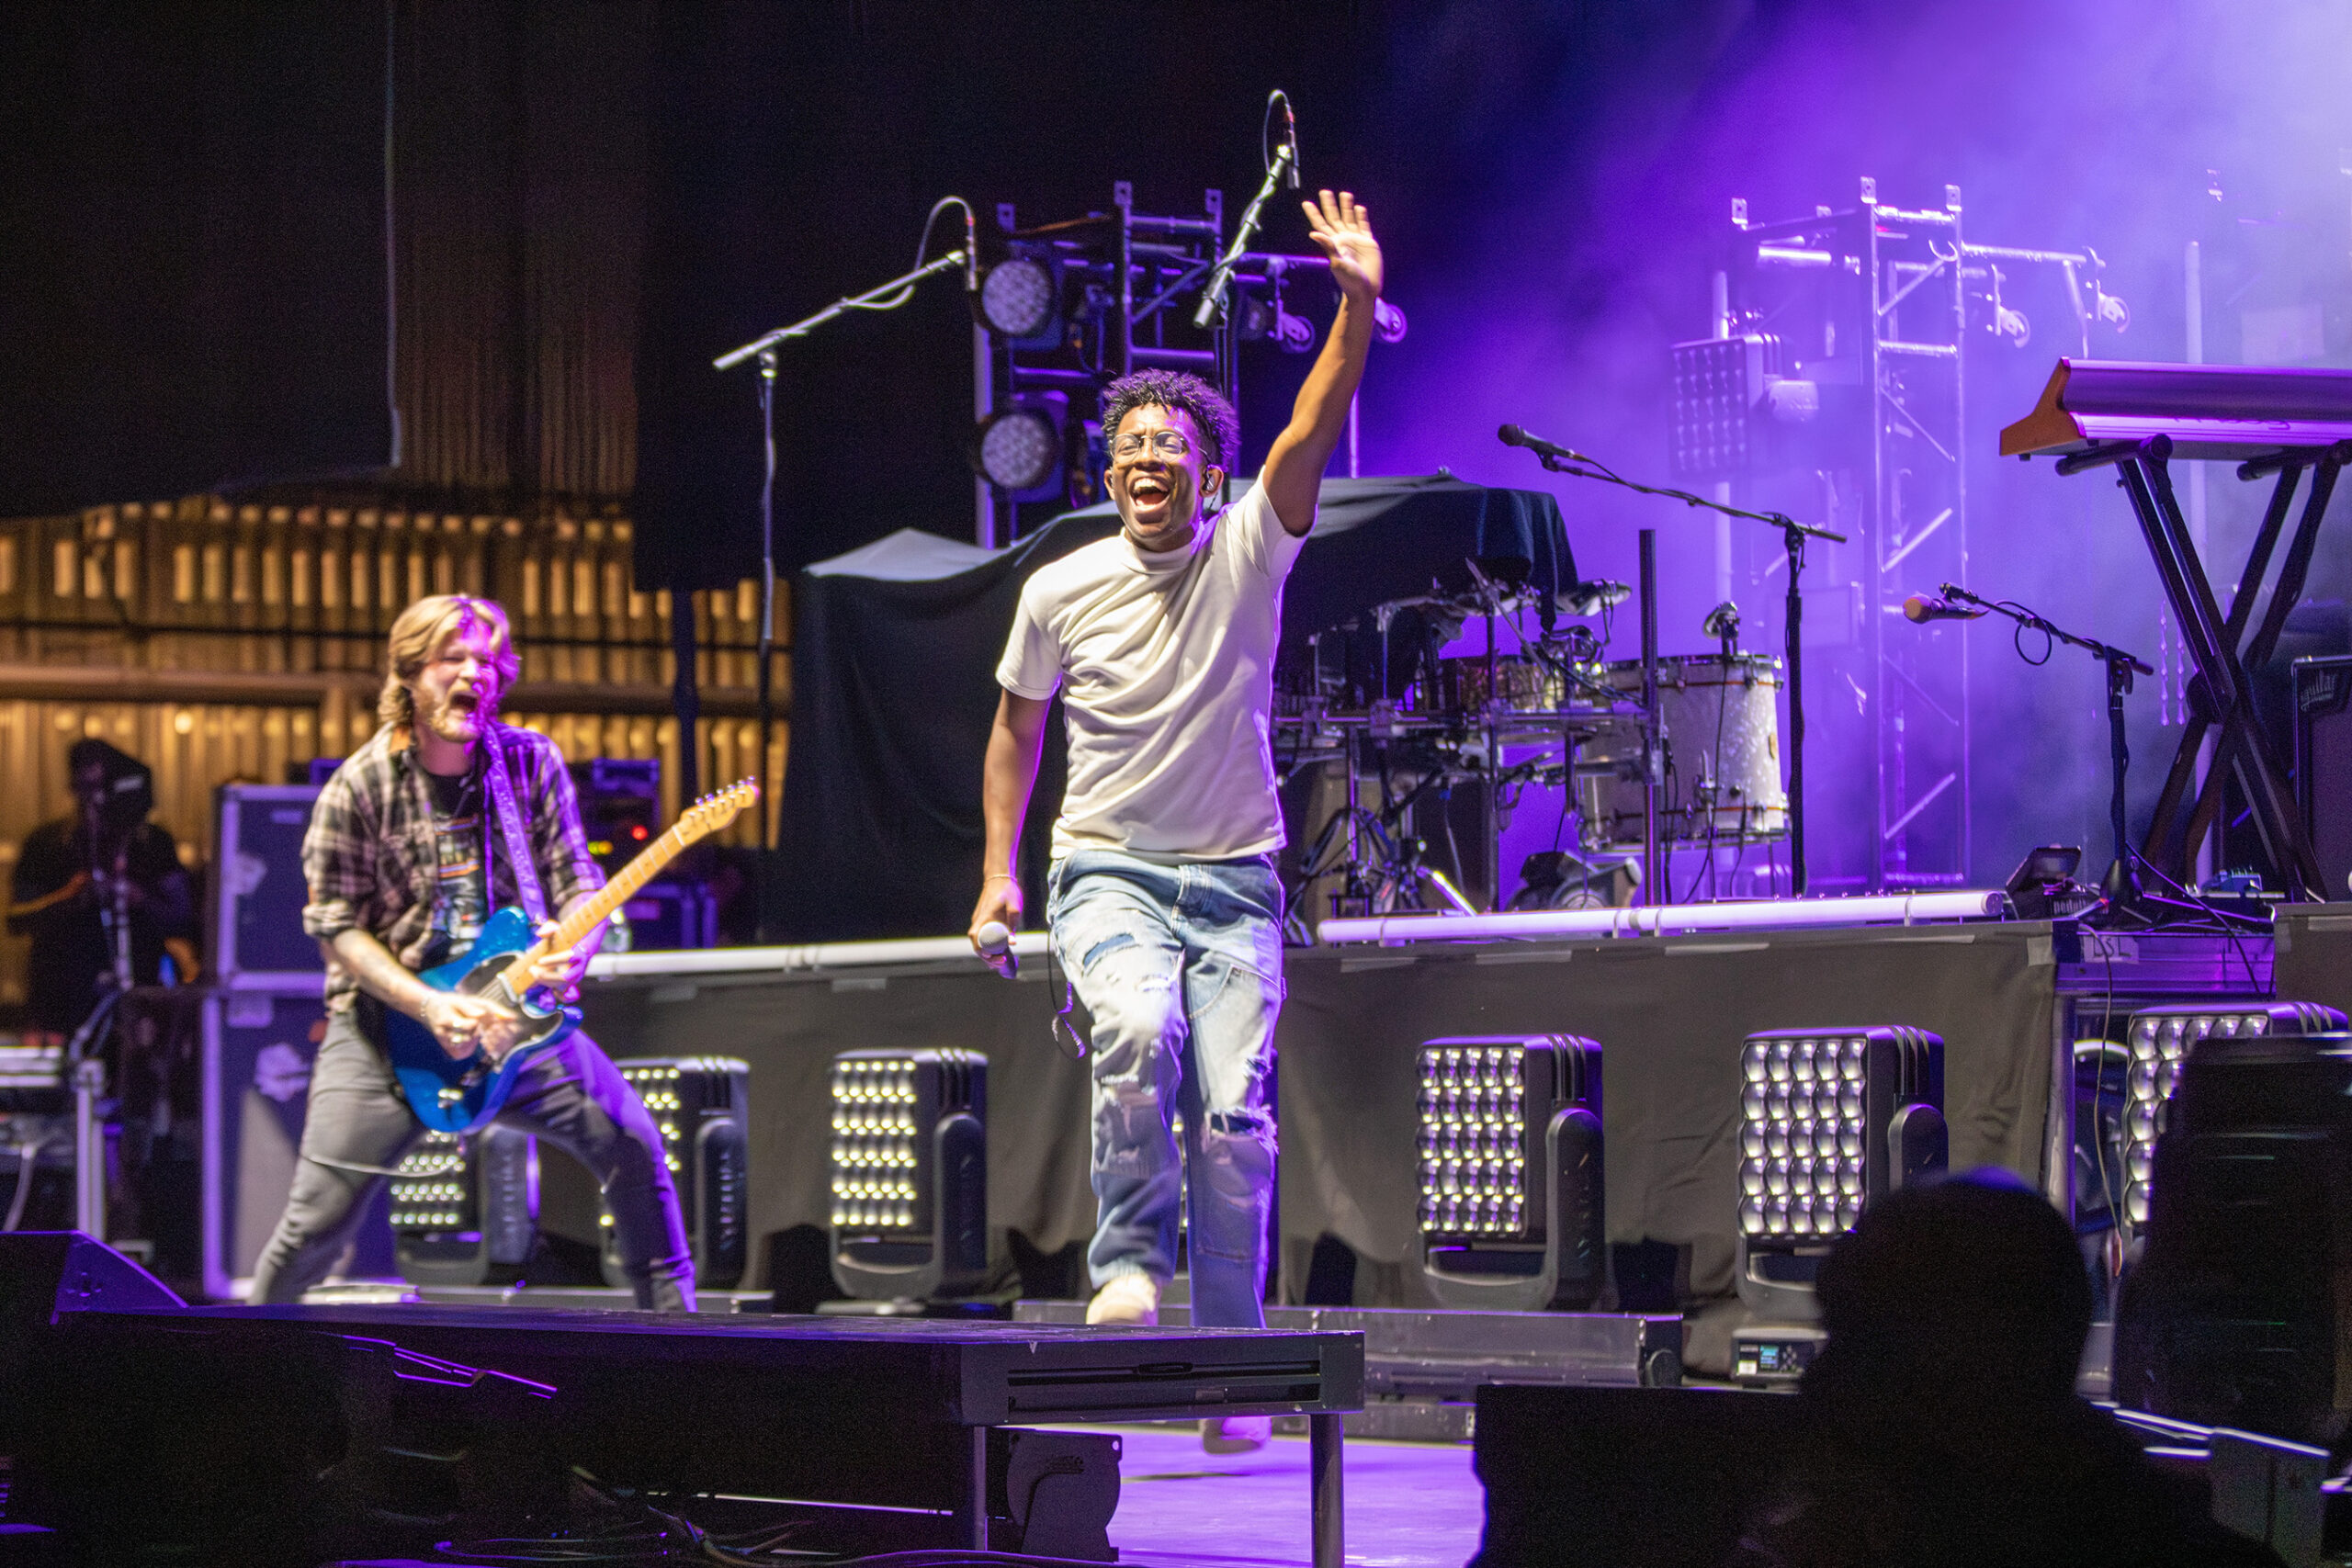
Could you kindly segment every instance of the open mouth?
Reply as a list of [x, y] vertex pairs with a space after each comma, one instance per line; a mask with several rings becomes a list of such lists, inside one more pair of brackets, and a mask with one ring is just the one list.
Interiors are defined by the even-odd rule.
[[1138, 476], [1130, 480], [1128, 489], [1131, 501], [1139, 508], [1155, 507], [1167, 502], [1172, 494], [1172, 487], [1165, 480], [1157, 477]]

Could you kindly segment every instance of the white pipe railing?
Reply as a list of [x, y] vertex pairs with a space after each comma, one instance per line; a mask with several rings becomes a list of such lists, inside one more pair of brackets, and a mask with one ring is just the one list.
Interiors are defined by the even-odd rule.
[[[1644, 936], [1679, 931], [1743, 930], [1996, 919], [2003, 911], [2003, 895], [1993, 890], [1476, 915], [1415, 914], [1324, 920], [1317, 931], [1328, 944], [1416, 942], [1530, 938]], [[981, 964], [966, 936], [600, 954], [588, 966], [589, 980], [805, 974], [832, 970], [949, 963]], [[1033, 931], [1015, 934], [1012, 951], [1024, 961], [1043, 960], [1046, 933]], [[284, 990], [283, 978], [231, 980], [225, 988]], [[299, 976], [306, 986], [320, 983], [314, 976]]]
[[1502, 939], [1629, 937], [1679, 931], [1811, 928], [1998, 918], [2004, 911], [2004, 895], [1996, 890], [1970, 890], [1809, 899], [1785, 899], [1591, 909], [1527, 911], [1468, 916], [1421, 913], [1326, 919], [1317, 928], [1320, 940], [1327, 944], [1372, 943], [1392, 944]]
[[[593, 980], [653, 977], [804, 973], [822, 970], [965, 961], [976, 966], [981, 964], [967, 937], [951, 937], [601, 954], [591, 962], [586, 975]], [[1013, 953], [1024, 960], [1043, 958], [1046, 935], [1040, 931], [1017, 933], [1011, 942]]]

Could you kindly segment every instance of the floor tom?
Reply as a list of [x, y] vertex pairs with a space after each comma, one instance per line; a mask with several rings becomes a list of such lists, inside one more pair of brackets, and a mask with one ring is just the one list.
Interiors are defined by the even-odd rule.
[[[1751, 842], [1786, 836], [1787, 797], [1781, 776], [1778, 699], [1783, 680], [1779, 661], [1760, 654], [1667, 657], [1658, 660], [1658, 698], [1665, 778], [1658, 806], [1661, 841], [1689, 844]], [[1583, 845], [1589, 852], [1634, 849], [1642, 844], [1644, 807], [1639, 727], [1629, 725], [1593, 739], [1577, 752], [1577, 784]], [[1624, 660], [1603, 666], [1600, 677], [1632, 706], [1640, 703], [1644, 677], [1640, 660]]]

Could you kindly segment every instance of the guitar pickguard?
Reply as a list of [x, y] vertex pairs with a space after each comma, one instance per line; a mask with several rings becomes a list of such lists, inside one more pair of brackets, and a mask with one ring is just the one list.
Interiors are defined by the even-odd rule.
[[509, 908], [492, 916], [468, 953], [420, 975], [422, 982], [442, 992], [480, 997], [517, 1013], [525, 1022], [514, 1043], [495, 1061], [479, 1049], [467, 1058], [452, 1058], [424, 1024], [395, 1010], [387, 1012], [385, 1046], [396, 1077], [413, 1111], [432, 1130], [449, 1133], [466, 1133], [489, 1122], [505, 1103], [521, 1071], [541, 1054], [560, 1043], [578, 1027], [580, 1013], [570, 1008], [549, 1010], [512, 995], [503, 980], [503, 970], [536, 941], [529, 919], [521, 910]]

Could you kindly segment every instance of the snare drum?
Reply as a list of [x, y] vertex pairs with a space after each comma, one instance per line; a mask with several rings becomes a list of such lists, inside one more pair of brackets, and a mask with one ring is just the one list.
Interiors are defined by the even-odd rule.
[[1490, 697], [1498, 699], [1502, 709], [1513, 713], [1554, 712], [1565, 705], [1567, 683], [1561, 672], [1533, 657], [1523, 655], [1498, 656], [1494, 662], [1491, 692], [1487, 660], [1483, 655], [1448, 658], [1440, 660], [1442, 699], [1448, 711], [1470, 717], [1489, 712]]
[[[1777, 700], [1783, 681], [1778, 660], [1757, 654], [1668, 657], [1658, 660], [1659, 713], [1666, 776], [1658, 805], [1661, 840], [1686, 843], [1758, 841], [1786, 836], [1787, 795], [1782, 783]], [[1642, 843], [1643, 807], [1638, 727], [1627, 726], [1585, 745], [1578, 752], [1578, 800], [1584, 846], [1589, 852], [1636, 848]], [[1609, 663], [1600, 673], [1604, 682], [1638, 705], [1644, 676], [1638, 660]]]

